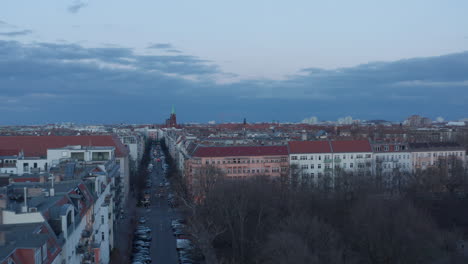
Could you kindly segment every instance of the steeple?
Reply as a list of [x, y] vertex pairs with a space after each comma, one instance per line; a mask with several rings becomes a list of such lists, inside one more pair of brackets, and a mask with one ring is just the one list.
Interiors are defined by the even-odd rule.
[[175, 114], [175, 108], [173, 104], [172, 107], [171, 114]]

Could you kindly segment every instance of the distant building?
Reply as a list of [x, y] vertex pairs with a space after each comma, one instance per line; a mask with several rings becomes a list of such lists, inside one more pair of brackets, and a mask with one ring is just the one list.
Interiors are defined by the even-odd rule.
[[172, 106], [171, 114], [169, 119], [166, 120], [166, 126], [169, 127], [177, 127], [177, 120], [174, 106]]
[[425, 117], [422, 117], [418, 115], [413, 115], [409, 117], [402, 123], [405, 125], [411, 127], [421, 127], [428, 126], [432, 124], [432, 122], [429, 118]]

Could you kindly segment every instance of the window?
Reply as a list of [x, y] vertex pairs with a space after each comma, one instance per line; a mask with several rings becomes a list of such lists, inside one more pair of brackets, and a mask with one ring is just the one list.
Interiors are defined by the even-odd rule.
[[384, 151], [389, 151], [389, 146], [387, 145], [384, 146]]
[[105, 240], [105, 233], [103, 232], [101, 232], [101, 236], [102, 240]]
[[310, 158], [310, 160], [314, 160], [313, 155], [311, 155]]
[[287, 162], [287, 158], [286, 157], [282, 157], [281, 160], [281, 162]]
[[101, 224], [104, 224], [104, 215], [101, 215]]
[[353, 159], [353, 155], [350, 155], [350, 159]]
[[399, 145], [395, 146], [395, 151], [399, 151], [399, 146], [397, 146]]
[[207, 166], [209, 163], [209, 161], [207, 159], [206, 162]]
[[339, 155], [335, 155], [334, 159], [336, 160], [340, 159], [340, 156]]
[[350, 163], [350, 168], [353, 168], [353, 163]]
[[297, 160], [297, 156], [291, 156], [291, 160]]
[[343, 163], [343, 168], [346, 168], [346, 163]]
[[367, 158], [371, 158], [371, 154], [366, 154], [365, 157]]
[[326, 163], [328, 164], [325, 164], [325, 169], [330, 169], [330, 164]]
[[314, 164], [311, 164], [310, 168], [313, 169], [314, 169]]
[[308, 169], [308, 165], [307, 164], [303, 164], [302, 166], [301, 164], [301, 169]]
[[321, 164], [318, 164], [318, 169], [321, 169]]
[[68, 156], [68, 152], [66, 151], [62, 151], [62, 157], [67, 157]]
[[300, 160], [307, 160], [307, 156], [300, 156]]
[[363, 155], [361, 154], [357, 154], [356, 157], [358, 159], [363, 158]]
[[321, 160], [321, 156], [319, 154], [318, 159], [319, 160]]
[[311, 173], [311, 177], [312, 179], [316, 176], [315, 175], [314, 173]]

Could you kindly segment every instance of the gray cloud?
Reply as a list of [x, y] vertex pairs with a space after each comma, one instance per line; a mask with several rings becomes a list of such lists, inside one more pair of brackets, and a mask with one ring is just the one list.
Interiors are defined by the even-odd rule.
[[176, 104], [181, 120], [192, 121], [241, 121], [243, 117], [253, 120], [270, 120], [299, 121], [305, 116], [317, 116], [321, 119], [332, 119], [345, 115], [352, 115], [356, 118], [379, 118], [400, 120], [412, 113], [459, 118], [468, 116], [466, 105], [468, 98], [468, 76], [468, 52], [435, 57], [409, 59], [392, 62], [376, 62], [353, 67], [330, 70], [312, 68], [303, 70], [297, 75], [282, 81], [268, 80], [247, 80], [220, 85], [213, 76], [229, 77], [214, 63], [194, 56], [177, 54], [167, 55], [138, 55], [130, 48], [111, 47], [86, 48], [77, 44], [55, 43], [42, 43], [24, 44], [17, 41], [0, 41], [0, 85], [2, 93], [1, 101], [22, 106], [15, 109], [38, 109], [32, 112], [13, 110], [8, 115], [8, 106], [3, 106], [0, 123], [23, 122], [39, 122], [47, 117], [48, 122], [63, 121], [98, 122], [159, 122], [165, 118], [171, 104]]
[[156, 44], [152, 44], [147, 47], [149, 49], [173, 49], [173, 46], [169, 43], [154, 43]]
[[83, 2], [79, 1], [74, 1], [68, 8], [68, 10], [69, 12], [74, 14], [78, 13], [81, 9], [87, 6], [87, 4]]
[[166, 52], [173, 53], [182, 53], [182, 51], [175, 49], [169, 49], [167, 50], [166, 51]]
[[33, 31], [29, 30], [22, 30], [18, 31], [2, 32], [0, 32], [0, 36], [15, 37], [21, 36], [28, 35], [33, 33]]

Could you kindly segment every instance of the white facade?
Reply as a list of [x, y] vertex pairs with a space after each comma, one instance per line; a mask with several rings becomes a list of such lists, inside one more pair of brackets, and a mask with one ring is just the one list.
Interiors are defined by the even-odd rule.
[[410, 152], [375, 152], [374, 155], [375, 172], [377, 173], [381, 172], [383, 174], [393, 173], [397, 168], [399, 172], [408, 172], [408, 173], [412, 171], [412, 161]]
[[316, 181], [322, 178], [322, 176], [333, 177], [339, 171], [343, 170], [347, 172], [358, 173], [367, 171], [371, 171], [372, 166], [373, 152], [348, 152], [346, 153], [311, 153], [289, 154], [290, 165], [297, 165], [297, 169], [301, 176]]

